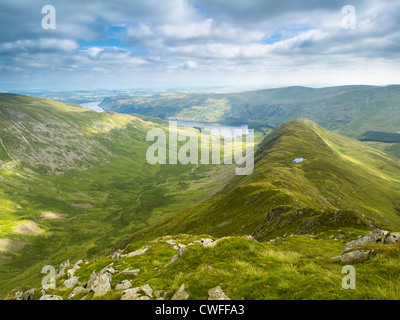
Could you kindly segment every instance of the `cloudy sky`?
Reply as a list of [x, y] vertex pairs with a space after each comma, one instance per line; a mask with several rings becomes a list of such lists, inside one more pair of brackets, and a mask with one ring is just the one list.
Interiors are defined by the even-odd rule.
[[[322, 86], [348, 84], [373, 84], [380, 85], [400, 83], [400, 0], [338, 0], [334, 1], [318, 0], [142, 0], [85, 1], [78, 0], [0, 0], [0, 91], [31, 89], [49, 90], [112, 89], [147, 87], [252, 86], [275, 87], [293, 85]], [[46, 5], [53, 5], [56, 10], [56, 29], [42, 29], [43, 12], [42, 7]], [[344, 5], [352, 5], [356, 11], [355, 29], [343, 28], [343, 22], [351, 22], [342, 11]]]

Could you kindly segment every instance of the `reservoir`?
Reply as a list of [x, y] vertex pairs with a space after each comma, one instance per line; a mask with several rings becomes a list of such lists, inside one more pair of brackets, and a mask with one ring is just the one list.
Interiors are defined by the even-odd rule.
[[79, 104], [82, 106], [88, 108], [97, 112], [104, 112], [104, 111], [100, 106], [99, 108], [99, 104], [102, 102], [100, 101], [96, 102], [90, 102]]
[[[176, 120], [167, 120], [163, 120], [170, 122], [176, 122], [178, 126], [183, 126], [195, 128], [200, 129], [206, 129], [210, 131], [216, 131], [220, 134], [225, 137], [231, 138], [235, 138], [235, 134], [235, 130], [239, 130], [240, 134], [236, 134], [236, 136], [246, 135], [250, 133], [247, 124], [238, 125], [234, 125], [222, 123], [211, 123], [194, 121]], [[90, 102], [79, 104], [82, 106], [88, 108], [97, 112], [104, 112], [104, 110], [98, 105], [102, 102], [100, 101], [96, 102]]]

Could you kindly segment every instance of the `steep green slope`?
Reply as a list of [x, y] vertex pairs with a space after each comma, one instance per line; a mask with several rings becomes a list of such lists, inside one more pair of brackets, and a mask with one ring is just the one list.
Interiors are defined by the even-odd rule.
[[0, 100], [0, 294], [22, 282], [30, 284], [41, 278], [40, 269], [47, 264], [58, 264], [67, 257], [88, 257], [108, 251], [117, 239], [153, 224], [165, 216], [206, 199], [219, 190], [234, 174], [234, 168], [228, 167], [182, 165], [164, 166], [147, 164], [146, 151], [151, 143], [145, 141], [148, 130], [155, 128], [167, 129], [167, 122], [153, 123], [150, 118], [141, 119], [137, 117], [109, 112], [97, 113], [76, 105], [58, 103], [50, 100], [1, 93]]
[[391, 132], [395, 133], [400, 132], [400, 86], [392, 86], [384, 87], [360, 86], [347, 86], [315, 89], [303, 87], [293, 87], [237, 93], [215, 94], [198, 94], [164, 95], [149, 97], [123, 96], [105, 99], [100, 105], [105, 109], [125, 113], [136, 113], [164, 118], [175, 118], [183, 120], [194, 120], [214, 122], [244, 122], [255, 128], [269, 126], [276, 127], [294, 118], [307, 118], [328, 129], [338, 131], [345, 135], [358, 138], [364, 133], [368, 131]]
[[[160, 235], [185, 233], [196, 234], [208, 234], [218, 237], [222, 236], [251, 234], [261, 241], [286, 234], [305, 234], [351, 226], [361, 228], [383, 225], [390, 229], [400, 230], [400, 164], [398, 160], [359, 141], [348, 138], [327, 130], [308, 120], [292, 120], [276, 129], [261, 145], [257, 153], [255, 168], [252, 175], [234, 179], [222, 192], [210, 200], [179, 213], [164, 221], [157, 226], [138, 232], [132, 239], [146, 238], [151, 239]], [[302, 157], [308, 160], [301, 163], [293, 163], [293, 159]]]

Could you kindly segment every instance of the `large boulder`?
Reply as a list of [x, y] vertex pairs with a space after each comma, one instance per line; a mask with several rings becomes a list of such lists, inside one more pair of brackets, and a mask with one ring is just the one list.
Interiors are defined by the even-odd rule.
[[107, 292], [111, 290], [111, 283], [110, 285], [111, 280], [111, 276], [109, 273], [105, 273], [103, 274], [98, 276], [94, 281], [93, 285], [92, 290], [94, 293], [94, 297], [102, 296], [106, 294]]
[[387, 231], [376, 229], [370, 233], [358, 239], [348, 242], [344, 247], [341, 253], [351, 250], [362, 247], [369, 244], [381, 244], [385, 243], [385, 240], [390, 233]]

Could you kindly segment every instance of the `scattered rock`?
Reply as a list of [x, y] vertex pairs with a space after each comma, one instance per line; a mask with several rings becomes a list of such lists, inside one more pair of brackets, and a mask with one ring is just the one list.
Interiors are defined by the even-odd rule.
[[79, 278], [75, 276], [69, 279], [64, 281], [63, 285], [68, 288], [71, 289], [75, 287], [78, 283], [79, 282]]
[[232, 300], [228, 297], [227, 297], [220, 286], [216, 286], [218, 287], [213, 288], [208, 291], [209, 296], [208, 300]]
[[94, 293], [94, 297], [102, 296], [106, 294], [107, 292], [111, 290], [111, 285], [110, 283], [111, 279], [111, 275], [108, 273], [104, 273], [96, 278], [93, 284], [93, 286], [92, 290]]
[[183, 283], [181, 286], [176, 292], [171, 299], [172, 300], [186, 300], [188, 299], [190, 295], [185, 289], [185, 285]]
[[69, 260], [66, 261], [60, 264], [60, 269], [57, 275], [56, 274], [56, 279], [58, 279], [63, 276], [65, 275], [65, 271], [69, 266], [70, 268], [70, 264]]
[[201, 239], [201, 242], [200, 242], [202, 246], [207, 248], [208, 247], [215, 247], [216, 243], [211, 239]]
[[85, 288], [81, 286], [75, 288], [74, 289], [67, 298], [71, 299], [78, 295], [82, 293], [87, 293], [91, 290]]
[[138, 292], [140, 289], [140, 287], [136, 287], [138, 288], [133, 288], [123, 291], [121, 298], [121, 300], [139, 300], [137, 299], [141, 296], [140, 295]]
[[178, 254], [173, 256], [170, 262], [164, 266], [164, 268], [168, 266], [176, 261], [187, 251], [187, 247], [185, 245], [181, 245], [180, 243], [180, 247], [179, 252]]
[[106, 273], [107, 272], [112, 275], [116, 273], [116, 272], [112, 266], [113, 264], [112, 262], [111, 264], [107, 266], [100, 271], [100, 275], [102, 275]]
[[90, 277], [87, 283], [86, 288], [91, 291], [93, 290], [95, 280], [97, 279], [99, 275], [95, 272], [97, 271], [93, 271], [93, 272]]
[[158, 299], [164, 299], [166, 295], [166, 292], [163, 290], [154, 290], [153, 293], [154, 297]]
[[115, 290], [124, 290], [128, 289], [132, 287], [132, 284], [130, 280], [123, 280], [121, 283], [116, 285]]
[[74, 275], [76, 270], [73, 268], [71, 270], [70, 268], [67, 272], [67, 274], [68, 278], [72, 278]]
[[141, 287], [141, 289], [145, 294], [151, 298], [153, 297], [153, 289], [147, 284], [145, 284], [145, 285]]
[[143, 249], [142, 249], [132, 252], [128, 254], [127, 253], [127, 257], [131, 257], [143, 254], [144, 253], [151, 248], [149, 247], [151, 246], [147, 246]]
[[353, 251], [333, 258], [331, 259], [338, 260], [340, 259], [342, 263], [348, 264], [352, 264], [360, 262], [365, 260], [374, 252], [370, 250], [362, 251], [356, 250], [358, 251]]
[[137, 277], [139, 275], [140, 271], [140, 269], [137, 269], [131, 270], [128, 268], [124, 270], [121, 273], [128, 276], [133, 276]]
[[26, 291], [27, 292], [20, 291], [16, 292], [15, 296], [16, 298], [16, 300], [34, 300], [34, 297], [36, 290], [37, 289], [33, 288]]
[[126, 257], [126, 254], [123, 254], [123, 250], [119, 250], [115, 252], [114, 253], [111, 257], [111, 259], [120, 259]]
[[38, 300], [62, 300], [64, 299], [60, 296], [56, 295], [44, 295]]

